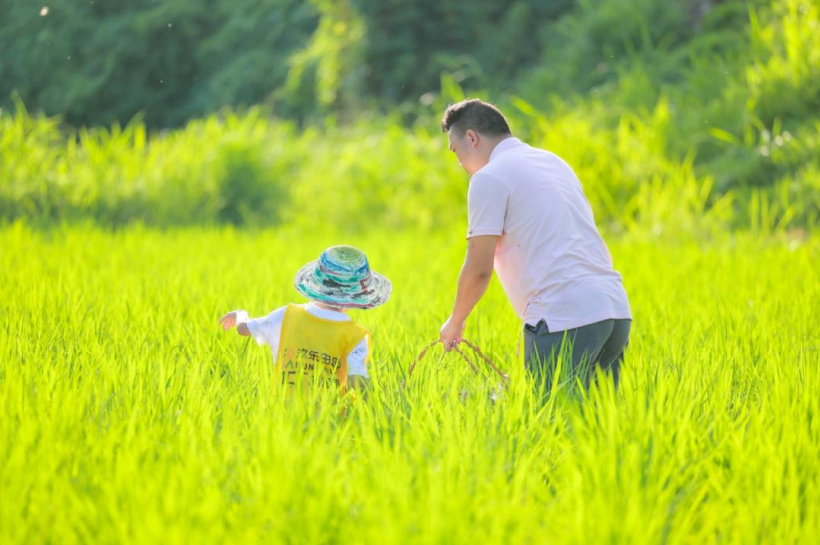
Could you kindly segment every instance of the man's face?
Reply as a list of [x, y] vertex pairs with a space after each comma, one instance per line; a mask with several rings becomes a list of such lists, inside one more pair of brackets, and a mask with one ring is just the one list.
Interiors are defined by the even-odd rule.
[[460, 164], [470, 176], [482, 168], [486, 164], [486, 160], [482, 162], [479, 151], [479, 136], [473, 130], [467, 130], [463, 136], [459, 136], [452, 126], [448, 132], [449, 144], [449, 149], [455, 153]]

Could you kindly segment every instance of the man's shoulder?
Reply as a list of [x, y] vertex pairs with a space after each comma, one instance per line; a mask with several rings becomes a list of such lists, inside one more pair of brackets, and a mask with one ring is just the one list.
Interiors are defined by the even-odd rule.
[[473, 175], [470, 179], [470, 184], [485, 184], [490, 185], [497, 184], [506, 185], [507, 172], [508, 172], [504, 165], [494, 160], [493, 162], [489, 163], [475, 173]]
[[502, 196], [509, 194], [511, 190], [509, 182], [510, 176], [505, 176], [501, 173], [490, 171], [485, 168], [473, 174], [470, 180], [467, 197], [468, 197], [468, 203], [483, 202], [490, 200], [496, 200]]
[[491, 177], [504, 183], [514, 180], [525, 179], [531, 177], [542, 177], [546, 168], [552, 176], [562, 173], [574, 173], [570, 165], [554, 152], [522, 143], [487, 164], [479, 173], [484, 173], [487, 177]]
[[548, 160], [553, 160], [558, 158], [555, 154], [547, 150], [535, 147], [520, 141], [514, 145], [505, 149], [499, 154], [493, 157], [478, 173], [484, 173], [503, 179], [511, 172], [528, 166], [539, 161]]

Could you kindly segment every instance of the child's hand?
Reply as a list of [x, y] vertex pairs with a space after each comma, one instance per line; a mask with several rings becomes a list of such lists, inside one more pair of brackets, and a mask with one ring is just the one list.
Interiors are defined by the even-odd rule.
[[229, 330], [233, 327], [238, 323], [242, 323], [247, 322], [248, 318], [248, 313], [244, 310], [236, 310], [238, 311], [233, 311], [226, 314], [220, 318], [219, 323], [225, 331]]

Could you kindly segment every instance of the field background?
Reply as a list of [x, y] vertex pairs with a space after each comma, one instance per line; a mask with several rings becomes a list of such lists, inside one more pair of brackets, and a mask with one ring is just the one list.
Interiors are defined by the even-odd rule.
[[[817, 0], [683, 1], [637, 0], [373, 1], [219, 0], [206, 10], [193, 0], [121, 5], [56, 1], [44, 6], [13, 0], [0, 4], [0, 346], [0, 543], [282, 542], [293, 543], [816, 543], [820, 537], [820, 338], [820, 242], [820, 4]], [[456, 355], [430, 354], [402, 390], [408, 367], [449, 313], [464, 249], [466, 180], [437, 125], [444, 106], [469, 95], [497, 101], [522, 139], [560, 154], [578, 172], [629, 294], [635, 318], [622, 386], [579, 392], [567, 384], [545, 401], [536, 400], [515, 349], [522, 329], [495, 279], [465, 333], [512, 376], [509, 390], [498, 396], [493, 375], [474, 376]], [[299, 297], [291, 286], [294, 271], [331, 244], [353, 244], [366, 251], [374, 268], [394, 281], [393, 297], [386, 306], [353, 315], [373, 332], [372, 392], [342, 419], [339, 399], [285, 406], [273, 396], [270, 351], [215, 325], [225, 311], [243, 307], [256, 317]]]

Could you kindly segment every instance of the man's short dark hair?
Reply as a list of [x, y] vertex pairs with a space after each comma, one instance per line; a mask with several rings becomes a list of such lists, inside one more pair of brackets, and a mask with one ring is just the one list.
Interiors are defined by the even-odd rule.
[[466, 130], [471, 129], [487, 137], [508, 136], [512, 134], [506, 119], [496, 106], [477, 99], [467, 99], [449, 106], [444, 113], [441, 125], [442, 130], [445, 134], [452, 128], [459, 137], [463, 137]]

